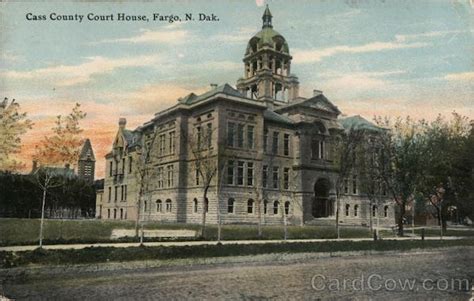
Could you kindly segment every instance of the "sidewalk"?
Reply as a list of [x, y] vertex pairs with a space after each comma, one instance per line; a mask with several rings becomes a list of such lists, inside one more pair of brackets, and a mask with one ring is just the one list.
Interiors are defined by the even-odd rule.
[[[372, 238], [348, 238], [346, 239], [343, 238], [339, 239], [299, 239], [277, 240], [222, 240], [220, 243], [224, 245], [233, 244], [243, 244], [241, 245], [258, 244], [285, 243], [325, 242], [336, 241], [351, 241], [355, 242], [362, 241], [372, 241]], [[49, 245], [43, 245], [44, 249], [52, 250], [65, 249], [82, 249], [92, 247], [113, 247], [118, 248], [139, 247], [141, 243], [95, 243], [93, 244], [71, 244]], [[174, 246], [189, 246], [212, 245], [216, 245], [218, 241], [181, 241], [179, 242], [143, 242], [144, 246], [152, 247], [161, 246], [165, 247]], [[0, 251], [30, 251], [39, 247], [36, 245], [28, 245], [26, 246], [14, 246], [0, 247]], [[421, 237], [393, 237], [384, 239], [384, 241], [395, 240], [421, 240]], [[447, 236], [442, 238], [445, 240], [453, 240], [466, 239], [466, 237], [452, 236]], [[440, 240], [440, 237], [425, 237], [425, 240]]]

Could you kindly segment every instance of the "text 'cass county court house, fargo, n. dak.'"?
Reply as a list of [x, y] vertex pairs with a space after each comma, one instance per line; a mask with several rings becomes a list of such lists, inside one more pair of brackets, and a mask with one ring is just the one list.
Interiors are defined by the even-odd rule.
[[[291, 224], [334, 222], [336, 210], [335, 182], [339, 173], [333, 161], [332, 140], [348, 126], [359, 125], [365, 128], [378, 128], [359, 116], [337, 119], [341, 112], [317, 89], [309, 99], [299, 96], [299, 79], [290, 72], [292, 58], [285, 38], [273, 29], [271, 13], [267, 7], [264, 13], [262, 29], [249, 40], [244, 57], [244, 77], [237, 81], [236, 89], [229, 85], [213, 85], [211, 90], [201, 95], [190, 94], [178, 100], [176, 105], [155, 114], [154, 118], [134, 130], [126, 130], [126, 120], [121, 118], [112, 150], [106, 156], [106, 173], [103, 190], [97, 194], [97, 217], [105, 219], [136, 219], [139, 213], [140, 219], [174, 223], [201, 223], [203, 216], [202, 211], [207, 209], [206, 222], [212, 223], [257, 223], [259, 218], [263, 224], [281, 224], [285, 219]], [[340, 221], [344, 224], [367, 225], [374, 216], [382, 224], [394, 224], [394, 206], [387, 196], [381, 196], [375, 206], [362, 191], [358, 176], [356, 171], [346, 179], [339, 203]], [[211, 178], [206, 200], [203, 195], [206, 180]], [[210, 166], [215, 166], [215, 176], [202, 177], [210, 171]], [[146, 182], [139, 175], [142, 170], [149, 170]], [[139, 207], [137, 201], [140, 194], [141, 198]]]

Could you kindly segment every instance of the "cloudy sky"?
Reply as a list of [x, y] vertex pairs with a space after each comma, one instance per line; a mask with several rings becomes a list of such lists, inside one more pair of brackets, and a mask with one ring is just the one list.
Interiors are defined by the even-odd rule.
[[[103, 176], [104, 165], [103, 156], [110, 150], [119, 117], [126, 117], [130, 129], [150, 119], [154, 113], [174, 104], [178, 98], [190, 92], [204, 92], [213, 83], [234, 85], [243, 72], [242, 58], [249, 38], [260, 30], [264, 4], [269, 4], [273, 15], [273, 27], [287, 39], [293, 59], [292, 72], [300, 78], [302, 96], [310, 96], [313, 89], [319, 89], [347, 115], [360, 114], [370, 119], [375, 115], [404, 116], [432, 119], [439, 113], [449, 116], [453, 110], [474, 119], [474, 5], [468, 0], [393, 1], [375, 0], [296, 1], [171, 1], [115, 3], [28, 3], [0, 2], [0, 89], [6, 97], [16, 98], [35, 124], [34, 129], [24, 136], [24, 145], [20, 158], [29, 163], [33, 147], [38, 140], [49, 133], [56, 115], [69, 113], [75, 102], [81, 103], [88, 116], [82, 124], [85, 136], [90, 137], [97, 159], [98, 176]], [[49, 20], [50, 13], [61, 15], [87, 14], [104, 15], [123, 13], [130, 15], [148, 15], [151, 21], [126, 22], [60, 21]], [[154, 12], [161, 15], [214, 14], [219, 17], [219, 22], [155, 22], [151, 19]], [[46, 21], [26, 21], [26, 13], [46, 16]]]

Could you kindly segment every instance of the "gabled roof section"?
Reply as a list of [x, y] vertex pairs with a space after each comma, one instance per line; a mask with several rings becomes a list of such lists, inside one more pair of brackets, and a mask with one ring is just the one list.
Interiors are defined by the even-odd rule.
[[264, 118], [264, 119], [280, 123], [288, 124], [291, 125], [295, 123], [292, 120], [285, 116], [279, 114], [273, 111], [267, 109], [263, 112]]
[[191, 93], [183, 98], [178, 99], [179, 103], [185, 104], [189, 105], [194, 104], [206, 99], [219, 93], [222, 93], [228, 95], [239, 97], [244, 97], [239, 91], [235, 89], [231, 86], [229, 84], [225, 83], [225, 84], [219, 86], [213, 89], [198, 96], [196, 94], [192, 93]]
[[86, 139], [81, 150], [80, 156], [79, 159], [81, 161], [95, 161], [95, 157], [93, 151], [90, 140], [88, 139]]
[[286, 105], [276, 108], [275, 111], [280, 112], [284, 112], [291, 108], [298, 107], [315, 109], [324, 111], [338, 115], [342, 112], [333, 104], [321, 93], [310, 98], [306, 99], [304, 98], [298, 99]]
[[346, 117], [339, 120], [342, 125], [346, 131], [351, 129], [358, 130], [366, 130], [376, 132], [381, 132], [385, 130], [384, 128], [376, 126], [376, 125], [369, 121], [359, 115], [355, 115], [355, 116]]

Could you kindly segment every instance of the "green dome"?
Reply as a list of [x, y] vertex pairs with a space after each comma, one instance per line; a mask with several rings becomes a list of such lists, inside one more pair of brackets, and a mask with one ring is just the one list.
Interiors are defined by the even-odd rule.
[[287, 43], [284, 37], [279, 33], [270, 27], [265, 27], [250, 39], [246, 51], [246, 55], [259, 50], [266, 46], [277, 51], [280, 51], [289, 54], [289, 48]]
[[285, 53], [289, 55], [289, 48], [287, 42], [283, 36], [273, 29], [272, 22], [272, 16], [268, 6], [268, 4], [262, 17], [263, 23], [262, 30], [252, 37], [249, 41], [246, 51], [246, 55], [257, 52], [258, 51], [265, 47], [269, 47], [271, 49]]

